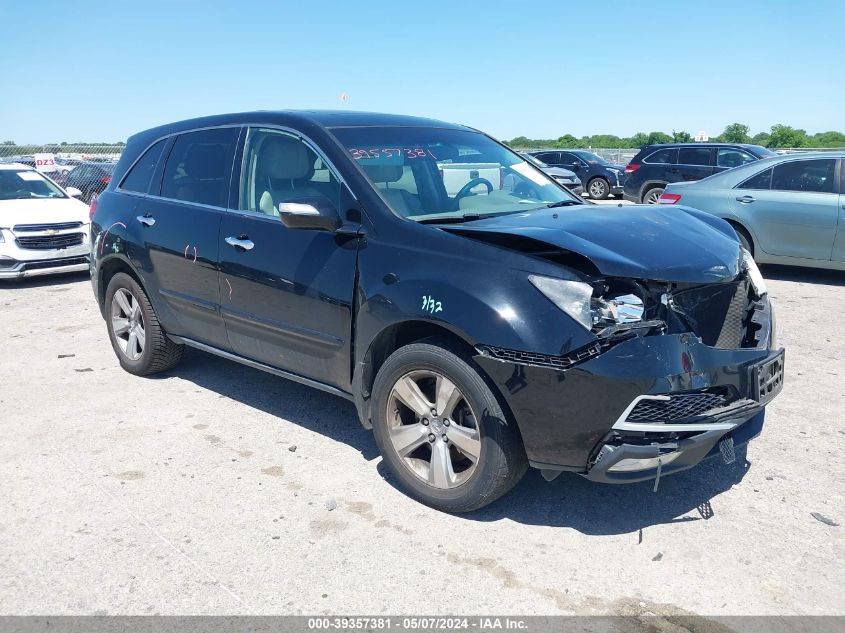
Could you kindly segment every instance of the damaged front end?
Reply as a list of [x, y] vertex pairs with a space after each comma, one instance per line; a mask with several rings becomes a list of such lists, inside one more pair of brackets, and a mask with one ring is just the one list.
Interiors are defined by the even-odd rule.
[[562, 470], [576, 471], [595, 481], [623, 483], [655, 479], [693, 466], [705, 458], [721, 454], [727, 462], [733, 459], [734, 447], [746, 443], [762, 430], [765, 405], [780, 392], [783, 384], [783, 349], [775, 350], [773, 315], [765, 284], [749, 254], [742, 252], [733, 275], [713, 283], [654, 281], [592, 274], [577, 282], [530, 275], [529, 280], [541, 293], [595, 336], [594, 343], [562, 355], [531, 354], [481, 345], [476, 359], [499, 386], [520, 427], [529, 460], [549, 479]]

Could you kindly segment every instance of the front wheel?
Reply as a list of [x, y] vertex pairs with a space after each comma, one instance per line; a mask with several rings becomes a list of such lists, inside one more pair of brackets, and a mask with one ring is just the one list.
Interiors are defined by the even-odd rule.
[[422, 503], [446, 512], [465, 512], [483, 507], [509, 491], [519, 480], [527, 469], [527, 461], [519, 433], [484, 380], [465, 355], [445, 342], [432, 341], [412, 344], [395, 351], [382, 366], [375, 380], [372, 401], [374, 435], [385, 462], [405, 492]]
[[125, 273], [116, 273], [109, 282], [105, 298], [105, 309], [108, 333], [114, 350], [122, 367], [127, 371], [136, 375], [147, 375], [167, 370], [179, 363], [184, 347], [171, 341], [161, 327], [149, 299], [137, 281]]
[[608, 182], [602, 178], [593, 178], [588, 184], [588, 191], [591, 198], [604, 200], [608, 198], [610, 194], [610, 187]]

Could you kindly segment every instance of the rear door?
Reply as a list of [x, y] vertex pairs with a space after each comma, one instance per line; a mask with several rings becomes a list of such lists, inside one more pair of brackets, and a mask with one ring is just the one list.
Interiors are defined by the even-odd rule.
[[224, 127], [183, 133], [176, 137], [168, 156], [161, 177], [159, 193], [141, 200], [136, 208], [134, 219], [141, 224], [146, 241], [147, 265], [156, 286], [157, 299], [166, 309], [158, 311], [166, 330], [172, 334], [186, 337], [222, 349], [230, 348], [220, 310], [218, 267], [220, 222], [227, 205], [233, 161], [241, 127]]
[[311, 145], [294, 134], [272, 129], [249, 128], [241, 162], [240, 191], [237, 209], [224, 214], [220, 239], [221, 293], [222, 311], [233, 351], [242, 356], [349, 391], [351, 380], [352, 307], [357, 263], [358, 237], [324, 231], [286, 228], [278, 216], [278, 203], [319, 196], [327, 199], [342, 213], [353, 206], [350, 193]]
[[730, 203], [736, 213], [753, 231], [757, 246], [767, 253], [780, 256], [825, 260], [830, 260], [838, 223], [840, 207], [835, 176], [838, 160], [829, 158], [785, 161], [765, 170], [734, 188], [734, 199]]
[[677, 172], [673, 174], [677, 178], [669, 182], [686, 181], [696, 181], [705, 178], [713, 173], [713, 147], [706, 147], [685, 146], [678, 149]]

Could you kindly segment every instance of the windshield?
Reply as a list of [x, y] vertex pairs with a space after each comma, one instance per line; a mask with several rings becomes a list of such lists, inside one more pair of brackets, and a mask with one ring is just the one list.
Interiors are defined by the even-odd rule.
[[30, 170], [0, 169], [0, 200], [58, 198], [64, 198], [65, 194], [55, 185], [36, 171]]
[[598, 164], [608, 166], [612, 164], [600, 156], [594, 153], [585, 151], [580, 151], [578, 152], [573, 152], [579, 157], [591, 164]]
[[579, 204], [578, 200], [538, 169], [502, 145], [480, 133], [472, 131], [421, 127], [352, 127], [331, 130], [397, 214], [415, 221], [459, 221], [535, 209], [554, 204]]

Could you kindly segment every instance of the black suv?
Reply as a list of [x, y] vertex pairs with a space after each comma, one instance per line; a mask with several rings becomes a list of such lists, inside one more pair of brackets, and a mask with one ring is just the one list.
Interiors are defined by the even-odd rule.
[[594, 153], [586, 150], [542, 150], [529, 153], [548, 165], [553, 167], [564, 168], [575, 172], [582, 182], [587, 193], [594, 199], [606, 199], [611, 195], [622, 195], [625, 182], [625, 166], [613, 164]]
[[760, 146], [744, 144], [702, 143], [651, 144], [643, 147], [625, 168], [626, 178], [623, 195], [626, 200], [638, 203], [656, 204], [666, 185], [674, 182], [699, 180], [716, 173], [751, 162], [776, 155], [770, 150]]
[[565, 469], [605, 483], [638, 481], [676, 472], [749, 440], [763, 428], [764, 407], [782, 386], [782, 351], [773, 349], [771, 310], [762, 279], [728, 223], [709, 214], [664, 206], [600, 207], [583, 205], [540, 170], [488, 136], [465, 127], [410, 117], [343, 112], [255, 112], [202, 118], [159, 127], [131, 137], [106, 190], [92, 204], [92, 282], [113, 349], [125, 370], [144, 376], [176, 367], [187, 345], [353, 400], [361, 423], [372, 430], [385, 462], [403, 489], [425, 503], [451, 512], [484, 506], [514, 486], [530, 463], [550, 478]]

